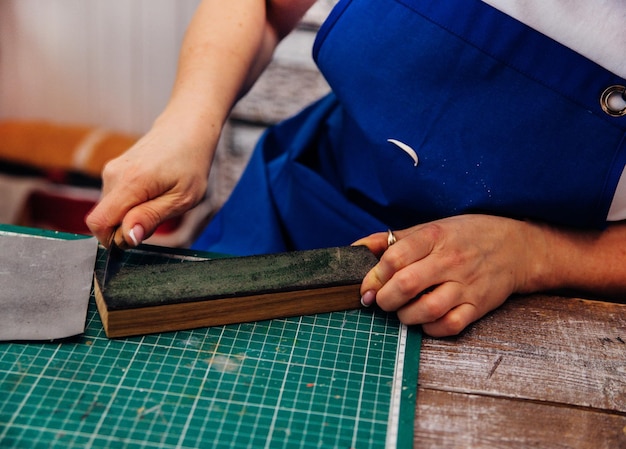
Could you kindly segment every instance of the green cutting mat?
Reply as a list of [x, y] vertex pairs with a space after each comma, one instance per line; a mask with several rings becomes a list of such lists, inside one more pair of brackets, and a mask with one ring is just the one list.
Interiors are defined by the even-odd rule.
[[[85, 335], [61, 342], [37, 343], [0, 343], [0, 448], [274, 448], [358, 448], [411, 447], [420, 343], [420, 332], [401, 325], [393, 316], [368, 310], [318, 315], [168, 333], [116, 340], [106, 338], [91, 296]], [[181, 256], [158, 257], [160, 262], [177, 263], [189, 260], [183, 251]], [[146, 253], [129, 252], [129, 263], [146, 263]]]

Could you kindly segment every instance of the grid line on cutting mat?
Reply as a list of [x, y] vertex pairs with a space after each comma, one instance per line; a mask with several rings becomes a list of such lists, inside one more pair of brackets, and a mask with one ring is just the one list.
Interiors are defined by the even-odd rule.
[[[5, 448], [193, 448], [199, 447], [286, 448], [341, 447], [381, 448], [385, 445], [395, 371], [396, 358], [402, 327], [394, 317], [375, 311], [349, 311], [167, 333], [113, 340], [106, 338], [92, 297], [90, 301], [85, 334], [67, 341], [42, 343], [1, 343], [0, 364], [0, 447]], [[185, 262], [185, 256], [129, 252], [128, 264]], [[418, 353], [405, 361], [417, 370]]]

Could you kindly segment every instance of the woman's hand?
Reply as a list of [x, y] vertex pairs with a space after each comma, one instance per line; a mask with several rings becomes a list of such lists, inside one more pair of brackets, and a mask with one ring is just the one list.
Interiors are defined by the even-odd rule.
[[208, 149], [198, 142], [187, 141], [181, 137], [181, 130], [170, 126], [171, 132], [163, 128], [155, 127], [123, 155], [107, 163], [103, 172], [103, 184], [101, 200], [86, 218], [86, 224], [99, 241], [107, 246], [118, 226], [121, 230], [116, 234], [116, 244], [126, 246], [135, 246], [154, 232], [158, 225], [169, 218], [182, 214], [197, 204], [206, 193], [208, 175], [212, 151]]
[[181, 49], [177, 74], [170, 100], [152, 130], [122, 156], [107, 163], [103, 173], [103, 194], [100, 202], [86, 218], [88, 227], [101, 243], [108, 245], [114, 235], [116, 244], [135, 246], [152, 233], [160, 223], [189, 209], [198, 203], [206, 192], [208, 173], [220, 132], [234, 104], [254, 83], [271, 59], [275, 46], [296, 24], [315, 0], [248, 0], [244, 1], [202, 0], [187, 30]]
[[387, 248], [387, 233], [374, 234], [355, 243], [367, 245], [381, 260], [365, 277], [361, 289], [364, 304], [369, 305], [375, 301], [384, 311], [396, 311], [400, 320], [407, 324], [422, 324], [425, 332], [433, 336], [456, 335], [471, 323], [502, 304], [512, 293], [533, 291], [542, 261], [546, 260], [544, 235], [541, 227], [528, 222], [486, 215], [464, 215], [440, 220], [395, 232], [397, 242]]

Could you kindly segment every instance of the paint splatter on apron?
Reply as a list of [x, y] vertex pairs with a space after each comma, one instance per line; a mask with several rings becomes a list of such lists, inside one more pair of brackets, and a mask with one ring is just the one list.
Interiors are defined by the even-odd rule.
[[600, 96], [607, 87], [626, 84], [624, 80], [569, 49], [478, 0], [343, 0], [337, 5], [319, 32], [313, 51], [314, 59], [334, 91], [296, 116], [268, 130], [260, 140], [248, 166], [231, 197], [195, 244], [196, 248], [234, 254], [250, 254], [348, 244], [365, 235], [390, 228], [399, 229], [448, 216], [469, 213], [481, 213], [545, 221], [559, 225], [600, 228], [606, 225], [608, 211], [626, 160], [626, 117], [610, 115], [601, 108]]

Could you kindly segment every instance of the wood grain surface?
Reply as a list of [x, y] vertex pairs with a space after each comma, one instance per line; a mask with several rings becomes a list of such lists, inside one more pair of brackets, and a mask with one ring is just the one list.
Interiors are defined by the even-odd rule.
[[415, 448], [509, 448], [530, 447], [553, 448], [626, 448], [626, 304], [544, 295], [511, 298], [505, 305], [469, 328], [459, 337], [443, 339], [424, 338], [421, 356], [418, 399], [415, 424]]

